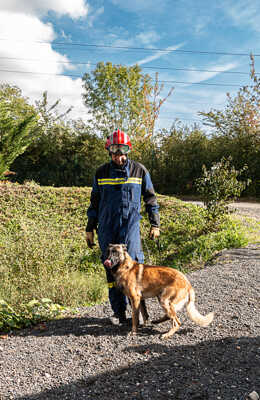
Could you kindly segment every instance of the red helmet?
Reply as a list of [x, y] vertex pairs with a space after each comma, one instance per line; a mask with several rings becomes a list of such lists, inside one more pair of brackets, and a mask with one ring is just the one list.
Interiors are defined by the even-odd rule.
[[[120, 147], [125, 150], [124, 153], [126, 153], [131, 150], [132, 150], [132, 144], [131, 144], [129, 136], [122, 131], [121, 132], [118, 128], [117, 130], [113, 132], [113, 134], [107, 137], [107, 142], [106, 140], [105, 148], [110, 151], [112, 150], [112, 147]], [[120, 145], [118, 146], [113, 146], [115, 145]]]

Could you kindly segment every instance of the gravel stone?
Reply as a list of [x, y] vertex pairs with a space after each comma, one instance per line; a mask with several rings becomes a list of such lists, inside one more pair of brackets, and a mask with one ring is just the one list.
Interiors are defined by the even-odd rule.
[[259, 396], [257, 392], [253, 391], [253, 392], [249, 394], [248, 399], [253, 400], [259, 400]]

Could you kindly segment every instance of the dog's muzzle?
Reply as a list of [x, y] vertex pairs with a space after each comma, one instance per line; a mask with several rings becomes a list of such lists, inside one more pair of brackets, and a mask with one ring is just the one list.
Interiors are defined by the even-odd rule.
[[112, 267], [112, 263], [111, 260], [107, 259], [104, 261], [104, 266], [108, 268], [111, 268]]

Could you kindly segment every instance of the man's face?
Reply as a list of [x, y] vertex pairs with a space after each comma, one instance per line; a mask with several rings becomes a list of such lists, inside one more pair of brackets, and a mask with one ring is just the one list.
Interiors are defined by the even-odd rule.
[[113, 162], [120, 166], [124, 165], [127, 159], [127, 155], [124, 154], [124, 155], [118, 152], [119, 153], [113, 154], [112, 152], [111, 157]]

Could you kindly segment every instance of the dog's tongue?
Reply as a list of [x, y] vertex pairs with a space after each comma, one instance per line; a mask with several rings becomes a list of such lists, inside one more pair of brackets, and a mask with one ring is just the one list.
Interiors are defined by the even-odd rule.
[[111, 260], [107, 259], [104, 261], [104, 265], [109, 268], [111, 268], [112, 265]]

